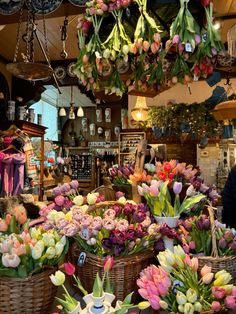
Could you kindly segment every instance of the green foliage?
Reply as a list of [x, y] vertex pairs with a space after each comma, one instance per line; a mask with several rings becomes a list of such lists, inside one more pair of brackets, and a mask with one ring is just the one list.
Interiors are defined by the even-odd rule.
[[189, 105], [183, 103], [179, 104], [172, 105], [165, 107], [153, 107], [149, 109], [148, 125], [153, 126], [157, 126], [161, 128], [171, 128], [171, 133], [175, 135], [180, 135], [182, 132], [180, 128], [180, 124], [183, 123], [190, 126], [191, 130], [190, 132], [196, 136], [200, 136], [205, 133], [208, 137], [213, 137], [217, 135], [221, 132], [221, 128], [222, 124], [215, 120], [212, 114], [212, 110], [214, 109], [215, 105], [213, 105], [208, 102], [204, 102], [200, 103], [196, 103]]

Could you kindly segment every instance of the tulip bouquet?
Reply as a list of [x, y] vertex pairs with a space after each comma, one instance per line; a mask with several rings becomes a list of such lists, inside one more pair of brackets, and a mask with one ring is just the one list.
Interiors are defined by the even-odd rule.
[[[212, 244], [211, 225], [209, 217], [205, 215], [202, 215], [198, 217], [191, 217], [185, 220], [179, 221], [179, 227], [180, 239], [183, 248], [186, 253], [199, 254], [204, 254], [204, 256], [210, 256], [212, 251]], [[219, 256], [236, 256], [236, 230], [228, 228], [224, 225], [216, 221], [216, 227], [215, 232], [217, 248]]]
[[4, 218], [0, 218], [0, 232], [9, 234], [10, 233], [21, 233], [19, 232], [23, 231], [24, 227], [27, 223], [27, 216], [25, 208], [21, 205], [18, 205], [11, 209], [10, 212], [6, 214]]
[[63, 259], [68, 249], [68, 242], [65, 236], [60, 236], [57, 231], [53, 230], [49, 231], [45, 231], [40, 227], [36, 228], [30, 228], [28, 232], [26, 228], [22, 233], [18, 234], [13, 233], [8, 235], [6, 234], [0, 234], [0, 276], [7, 277], [18, 277], [25, 278], [31, 273], [36, 273], [41, 271], [46, 266], [55, 266]]
[[80, 206], [76, 205], [66, 214], [53, 210], [48, 213], [47, 218], [43, 226], [47, 229], [56, 228], [60, 234], [74, 238], [80, 248], [87, 252], [100, 256], [112, 255], [117, 256], [125, 256], [133, 254], [152, 248], [155, 241], [160, 235], [156, 231], [157, 225], [152, 223], [149, 210], [144, 204], [136, 204], [132, 201], [128, 201], [122, 196], [116, 205], [111, 206], [108, 208], [101, 208], [87, 214], [84, 205]]
[[64, 299], [56, 298], [63, 307], [66, 313], [83, 314], [92, 313], [97, 313], [98, 307], [101, 313], [108, 314], [114, 313], [119, 314], [123, 314], [127, 313], [127, 310], [133, 308], [137, 308], [141, 310], [148, 308], [150, 305], [150, 303], [146, 301], [141, 302], [137, 305], [131, 304], [132, 292], [127, 296], [124, 301], [117, 301], [114, 309], [111, 304], [115, 300], [115, 295], [112, 294], [113, 292], [110, 282], [109, 273], [112, 268], [114, 264], [113, 258], [108, 256], [105, 261], [103, 271], [104, 273], [102, 279], [97, 272], [97, 274], [94, 283], [92, 293], [88, 294], [88, 292], [83, 287], [79, 278], [75, 276], [75, 266], [69, 262], [64, 264], [64, 270], [67, 275], [73, 277], [76, 287], [82, 292], [84, 296], [83, 298], [87, 306], [82, 310], [80, 302], [71, 296], [65, 286], [65, 274], [60, 270], [55, 273], [55, 275], [51, 275], [50, 278], [53, 284], [57, 286], [61, 286], [64, 290], [65, 294], [63, 293]]
[[145, 299], [149, 301], [152, 307], [157, 310], [162, 309], [175, 313], [193, 314], [195, 312], [199, 313], [210, 310], [218, 312], [230, 309], [236, 309], [236, 287], [230, 283], [232, 277], [225, 269], [213, 274], [210, 267], [206, 265], [200, 269], [198, 265], [198, 260], [196, 257], [190, 258], [183, 250], [180, 246], [174, 246], [174, 252], [167, 250], [158, 254], [158, 258], [160, 265], [159, 267], [152, 265], [143, 270], [140, 274], [140, 279], [137, 280], [140, 295]]
[[128, 165], [122, 166], [114, 165], [113, 167], [108, 170], [114, 184], [120, 186], [130, 184], [129, 179], [130, 175], [133, 175], [134, 173], [134, 166], [132, 165]]

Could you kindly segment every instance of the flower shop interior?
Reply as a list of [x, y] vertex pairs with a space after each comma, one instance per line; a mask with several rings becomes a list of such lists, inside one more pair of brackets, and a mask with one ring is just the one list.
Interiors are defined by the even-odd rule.
[[236, 201], [236, 38], [236, 0], [0, 0], [0, 253], [0, 314], [96, 314], [211, 313], [236, 313], [236, 217], [234, 213]]

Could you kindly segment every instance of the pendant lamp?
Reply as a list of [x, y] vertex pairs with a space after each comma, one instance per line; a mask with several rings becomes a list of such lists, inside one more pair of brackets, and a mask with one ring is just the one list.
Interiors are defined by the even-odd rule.
[[138, 96], [136, 102], [135, 107], [132, 109], [131, 114], [132, 118], [136, 121], [139, 122], [143, 122], [147, 120], [148, 118], [148, 110], [149, 110], [146, 103], [146, 98], [144, 97]]
[[59, 116], [64, 117], [62, 116], [66, 116], [66, 111], [64, 107], [61, 107], [59, 111]]
[[77, 117], [83, 117], [84, 116], [84, 112], [82, 107], [80, 106], [78, 109], [77, 113]]

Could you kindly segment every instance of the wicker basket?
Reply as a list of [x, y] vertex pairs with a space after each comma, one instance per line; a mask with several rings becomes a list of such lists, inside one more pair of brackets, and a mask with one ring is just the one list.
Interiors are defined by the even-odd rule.
[[[138, 295], [136, 282], [142, 269], [143, 269], [152, 263], [153, 259], [153, 253], [150, 249], [142, 252], [128, 256], [115, 258], [114, 268], [109, 273], [111, 283], [114, 288], [114, 293], [118, 300], [123, 300], [130, 292], [134, 291], [134, 295], [132, 301], [136, 299]], [[93, 283], [97, 273], [101, 276], [103, 275], [103, 269], [105, 258], [101, 257], [95, 255], [90, 253], [86, 253], [86, 257], [83, 267], [76, 266], [76, 271], [85, 289], [89, 292], [91, 292], [93, 287]], [[118, 205], [124, 207], [124, 204], [120, 203], [116, 201], [107, 201], [105, 202], [97, 203], [89, 208], [88, 212], [100, 211], [101, 209], [106, 208], [113, 205]], [[78, 258], [81, 252], [81, 250], [74, 243], [70, 251], [70, 258], [75, 265], [77, 265]]]
[[[114, 288], [114, 293], [118, 300], [123, 300], [130, 292], [135, 291], [132, 300], [133, 301], [138, 297], [136, 281], [139, 277], [141, 270], [148, 266], [152, 263], [153, 253], [152, 251], [145, 251], [140, 253], [124, 257], [115, 258], [114, 268], [110, 271], [109, 275], [111, 283]], [[103, 267], [105, 258], [96, 256], [96, 255], [90, 253], [86, 253], [86, 257], [84, 265], [82, 267], [76, 266], [76, 272], [80, 279], [84, 287], [88, 292], [92, 292], [94, 280], [98, 272], [103, 277]], [[73, 244], [71, 252], [71, 256], [72, 262], [76, 265], [81, 251], [77, 248], [76, 244]]]
[[14, 278], [0, 277], [0, 314], [44, 314], [49, 313], [50, 307], [52, 304], [57, 291], [57, 287], [52, 284], [49, 276], [55, 272], [55, 268], [51, 268], [43, 271], [42, 273], [30, 276], [26, 278]]
[[229, 256], [219, 257], [216, 240], [215, 232], [216, 228], [214, 216], [214, 210], [210, 203], [208, 207], [210, 221], [211, 223], [211, 227], [212, 247], [212, 251], [211, 256], [198, 256], [199, 263], [199, 267], [201, 268], [205, 265], [211, 266], [212, 268], [212, 272], [215, 273], [223, 269], [227, 270], [232, 276], [233, 278], [231, 283], [236, 284], [236, 256]]

